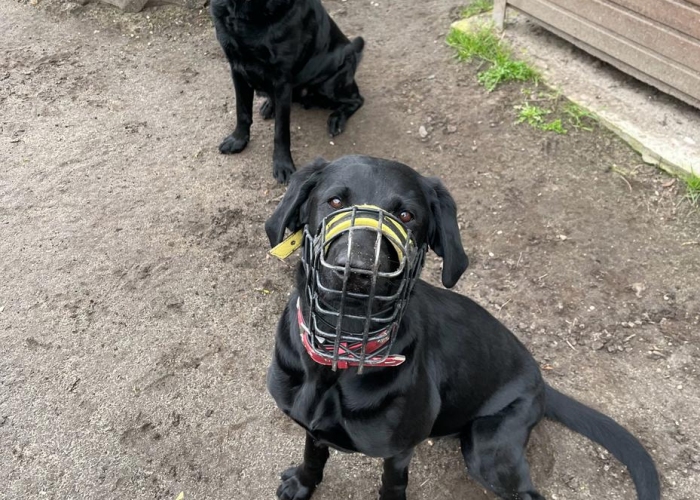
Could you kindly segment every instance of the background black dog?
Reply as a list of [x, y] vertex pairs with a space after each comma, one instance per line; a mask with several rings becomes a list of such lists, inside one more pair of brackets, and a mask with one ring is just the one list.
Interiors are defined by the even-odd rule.
[[237, 123], [234, 132], [223, 141], [218, 149], [225, 154], [238, 153], [246, 147], [252, 122], [254, 90], [267, 98], [260, 110], [264, 119], [275, 118], [275, 132], [273, 162], [273, 175], [277, 181], [285, 184], [295, 169], [290, 150], [290, 108], [292, 101], [301, 103], [305, 107], [322, 107], [334, 110], [328, 120], [328, 132], [332, 137], [342, 132], [349, 117], [361, 107], [364, 101], [354, 80], [355, 72], [361, 59], [364, 42], [360, 36], [351, 41], [344, 35], [325, 10], [319, 0], [212, 0], [210, 7], [219, 41], [231, 66], [236, 98]]
[[[268, 372], [268, 388], [279, 407], [307, 431], [303, 463], [284, 472], [277, 496], [284, 500], [307, 500], [322, 479], [329, 446], [385, 459], [380, 500], [404, 500], [408, 477], [408, 467], [415, 446], [428, 437], [458, 436], [469, 475], [504, 500], [544, 500], [532, 485], [525, 449], [532, 428], [546, 415], [600, 444], [628, 467], [640, 500], [659, 500], [661, 490], [655, 465], [643, 446], [626, 430], [606, 416], [558, 392], [544, 383], [537, 363], [516, 337], [487, 311], [468, 298], [418, 280], [410, 298], [392, 352], [406, 356], [404, 364], [388, 368], [366, 367], [362, 376], [352, 367], [335, 372], [311, 359], [301, 342], [296, 303], [306, 280], [301, 266], [297, 274], [297, 287], [279, 321], [273, 359]], [[442, 282], [447, 287], [453, 286], [468, 266], [460, 238], [453, 199], [437, 179], [425, 178], [404, 164], [357, 156], [342, 158], [330, 164], [320, 160], [294, 174], [284, 198], [265, 225], [272, 246], [281, 242], [286, 227], [293, 232], [307, 224], [314, 233], [321, 220], [340, 206], [372, 204], [398, 216], [410, 212], [407, 224], [419, 246], [427, 243], [443, 259]], [[302, 310], [308, 307], [301, 293]]]

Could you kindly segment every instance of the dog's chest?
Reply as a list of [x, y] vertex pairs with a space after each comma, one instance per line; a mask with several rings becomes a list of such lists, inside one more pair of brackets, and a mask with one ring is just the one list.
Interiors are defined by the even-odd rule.
[[230, 15], [224, 15], [217, 24], [218, 35], [230, 62], [234, 64], [238, 70], [246, 70], [252, 73], [269, 74], [272, 70], [279, 69], [288, 72], [296, 57], [299, 43], [295, 36], [285, 37], [285, 31], [275, 30], [273, 26], [252, 24], [246, 20]]
[[[317, 373], [307, 373], [302, 382], [296, 385], [273, 363], [270, 374], [276, 382], [267, 386], [280, 409], [308, 432], [315, 440], [342, 451], [351, 452], [360, 452], [366, 455], [384, 457], [393, 455], [409, 447], [414, 446], [428, 436], [432, 419], [425, 414], [426, 408], [421, 393], [416, 401], [408, 398], [384, 398], [377, 400], [366, 387], [361, 392], [356, 389], [357, 381], [350, 383], [332, 382]], [[373, 399], [375, 403], [368, 407], [365, 402]]]
[[322, 376], [308, 378], [302, 384], [285, 395], [271, 393], [283, 411], [305, 429], [317, 440], [344, 451], [358, 451], [356, 446], [345, 427], [341, 409], [341, 398], [340, 387], [337, 382]]

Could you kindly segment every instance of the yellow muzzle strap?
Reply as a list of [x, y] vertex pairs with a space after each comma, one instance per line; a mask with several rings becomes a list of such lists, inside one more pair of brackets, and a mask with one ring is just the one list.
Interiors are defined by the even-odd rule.
[[285, 239], [269, 251], [270, 254], [282, 260], [286, 259], [300, 247], [304, 239], [302, 228]]
[[[371, 205], [357, 205], [347, 209], [343, 209], [338, 213], [332, 214], [325, 219], [323, 223], [324, 251], [327, 251], [327, 246], [334, 238], [353, 227], [358, 228], [364, 227], [379, 230], [381, 221], [381, 232], [389, 241], [396, 250], [399, 260], [403, 259], [408, 237], [408, 233], [405, 227], [393, 216], [379, 207]], [[299, 249], [303, 241], [303, 229], [294, 233], [270, 250], [270, 254], [283, 260]]]

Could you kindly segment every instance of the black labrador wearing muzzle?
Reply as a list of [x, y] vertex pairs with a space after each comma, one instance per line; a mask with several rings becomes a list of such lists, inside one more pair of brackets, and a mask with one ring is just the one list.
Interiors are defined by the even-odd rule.
[[254, 91], [267, 98], [259, 111], [264, 119], [275, 119], [273, 162], [273, 176], [279, 183], [286, 183], [295, 169], [291, 153], [290, 134], [290, 113], [292, 102], [299, 102], [304, 108], [319, 107], [333, 110], [328, 119], [327, 129], [330, 136], [336, 136], [344, 130], [347, 121], [364, 103], [355, 80], [355, 73], [360, 63], [365, 41], [360, 37], [349, 40], [331, 18], [319, 0], [212, 0], [210, 8], [218, 39], [230, 64], [236, 98], [236, 128], [219, 146], [220, 153], [231, 154], [242, 152], [248, 143], [253, 116]]
[[[307, 500], [321, 481], [330, 448], [384, 458], [380, 500], [405, 500], [409, 465], [415, 446], [429, 437], [458, 436], [469, 475], [500, 498], [511, 500], [543, 500], [531, 481], [525, 450], [531, 430], [546, 415], [605, 447], [629, 469], [640, 500], [659, 500], [661, 491], [655, 465], [643, 446], [625, 429], [606, 416], [553, 389], [544, 382], [537, 363], [516, 337], [487, 311], [468, 298], [417, 279], [428, 248], [443, 259], [442, 284], [452, 288], [468, 266], [457, 223], [455, 202], [438, 179], [424, 177], [401, 163], [361, 156], [348, 156], [330, 163], [318, 160], [293, 175], [285, 196], [265, 225], [275, 255], [284, 256], [302, 246], [302, 256], [296, 277], [296, 288], [279, 321], [273, 358], [268, 373], [268, 389], [279, 407], [307, 431], [303, 462], [285, 471], [276, 495], [283, 500]], [[283, 239], [287, 228], [293, 235]]]

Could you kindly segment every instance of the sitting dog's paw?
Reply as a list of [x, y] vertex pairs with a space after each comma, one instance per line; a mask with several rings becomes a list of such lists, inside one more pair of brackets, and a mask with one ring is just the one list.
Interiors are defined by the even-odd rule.
[[234, 132], [223, 140], [223, 142], [219, 145], [219, 149], [220, 153], [225, 154], [233, 154], [241, 152], [246, 146], [249, 140], [249, 136], [247, 134], [245, 135], [238, 134]]
[[329, 117], [327, 125], [328, 125], [328, 132], [332, 138], [338, 135], [343, 132], [345, 125], [347, 121], [347, 117], [342, 113], [336, 112], [332, 113]]
[[291, 467], [282, 473], [281, 478], [282, 482], [278, 488], [276, 494], [280, 500], [308, 500], [311, 496], [316, 486], [306, 486], [302, 485], [299, 476], [299, 467]]
[[268, 120], [274, 118], [275, 113], [275, 109], [274, 105], [271, 100], [272, 99], [267, 98], [261, 105], [259, 110], [260, 114], [264, 120]]
[[273, 161], [273, 176], [279, 183], [283, 184], [287, 184], [291, 176], [295, 171], [295, 167], [293, 161], [289, 158], [284, 158], [280, 159], [276, 158]]

